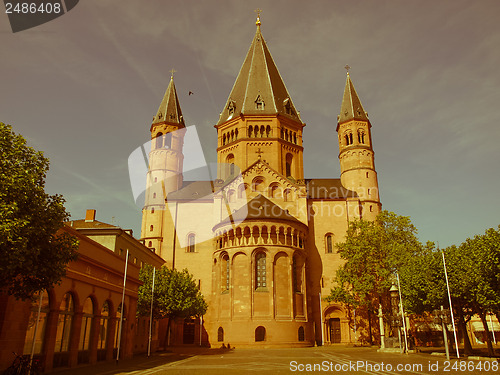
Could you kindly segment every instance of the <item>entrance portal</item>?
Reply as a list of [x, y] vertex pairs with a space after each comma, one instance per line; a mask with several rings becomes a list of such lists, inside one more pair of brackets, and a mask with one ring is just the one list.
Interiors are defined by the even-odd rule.
[[330, 339], [331, 343], [341, 343], [341, 335], [340, 322], [340, 318], [331, 318], [330, 320], [329, 318], [329, 323]]

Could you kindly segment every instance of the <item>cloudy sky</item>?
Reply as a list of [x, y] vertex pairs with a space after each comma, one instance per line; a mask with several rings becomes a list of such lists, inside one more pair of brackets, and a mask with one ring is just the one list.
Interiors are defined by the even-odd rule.
[[176, 69], [175, 80], [186, 124], [196, 124], [208, 160], [215, 160], [216, 132], [214, 128], [255, 32], [255, 9], [260, 7], [263, 35], [304, 123], [304, 161], [306, 177], [338, 178], [340, 174], [335, 126], [345, 83], [345, 64], [351, 65], [351, 76], [370, 119], [383, 208], [412, 218], [422, 241], [433, 240], [443, 246], [460, 243], [467, 238], [500, 224], [499, 153], [500, 125], [500, 1], [433, 1], [317, 1], [280, 1], [84, 0], [64, 16], [36, 28], [12, 34], [6, 14], [0, 15], [0, 121], [11, 124], [32, 146], [45, 152], [52, 164], [47, 180], [47, 191], [64, 195], [73, 219], [83, 218], [86, 208], [97, 208], [97, 219], [133, 229], [136, 236], [140, 236], [141, 211], [135, 206], [129, 182], [127, 160], [130, 153], [149, 139], [149, 127], [168, 84], [172, 67]]

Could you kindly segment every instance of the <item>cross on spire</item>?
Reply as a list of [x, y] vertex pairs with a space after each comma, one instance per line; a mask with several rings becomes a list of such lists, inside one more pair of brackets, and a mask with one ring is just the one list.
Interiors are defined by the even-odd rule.
[[348, 65], [344, 65], [346, 66], [344, 68], [346, 69], [348, 76], [349, 74], [349, 69], [352, 68]]
[[260, 13], [263, 11], [259, 8], [258, 8], [255, 10], [253, 11], [257, 13], [257, 18], [256, 25], [259, 26], [260, 26], [261, 22], [260, 21]]
[[174, 74], [176, 71], [175, 69], [171, 69], [170, 71], [171, 75], [171, 78], [173, 78]]

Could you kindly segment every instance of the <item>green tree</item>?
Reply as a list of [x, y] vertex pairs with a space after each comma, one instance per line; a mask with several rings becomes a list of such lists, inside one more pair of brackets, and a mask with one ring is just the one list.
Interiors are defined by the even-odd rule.
[[49, 288], [55, 283], [59, 282], [65, 273], [66, 264], [76, 258], [77, 240], [67, 234], [58, 232], [70, 215], [65, 210], [63, 197], [59, 195], [47, 195], [44, 190], [46, 174], [49, 168], [49, 161], [43, 154], [26, 145], [26, 140], [20, 135], [15, 134], [10, 126], [0, 123], [0, 284], [0, 290], [23, 299], [31, 297], [35, 292]]
[[[156, 319], [169, 318], [168, 324], [167, 337], [170, 331], [170, 323], [177, 318], [181, 318], [198, 317], [205, 314], [207, 309], [207, 305], [191, 274], [186, 269], [179, 271], [164, 266], [155, 271], [153, 302], [153, 317]], [[151, 307], [153, 272], [153, 267], [149, 265], [145, 265], [140, 272], [140, 279], [143, 283], [138, 292], [138, 299], [137, 314], [140, 316], [150, 316]]]
[[416, 236], [417, 230], [408, 217], [400, 216], [388, 211], [382, 211], [375, 221], [356, 220], [350, 222], [347, 232], [345, 242], [338, 244], [338, 253], [345, 262], [339, 269], [334, 280], [335, 286], [326, 300], [344, 303], [347, 309], [360, 308], [367, 311], [368, 315], [370, 342], [372, 341], [371, 334], [371, 317], [376, 311], [379, 304], [383, 305], [388, 312], [390, 303], [389, 290], [394, 279], [395, 272], [399, 269], [412, 257], [422, 253], [423, 248]]

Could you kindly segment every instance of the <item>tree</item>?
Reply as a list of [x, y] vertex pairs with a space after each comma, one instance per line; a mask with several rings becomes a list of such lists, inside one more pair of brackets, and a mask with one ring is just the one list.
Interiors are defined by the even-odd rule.
[[26, 145], [26, 140], [13, 132], [10, 126], [0, 123], [0, 282], [0, 290], [21, 299], [30, 298], [35, 292], [49, 288], [55, 283], [59, 282], [65, 273], [65, 267], [68, 262], [76, 259], [78, 243], [74, 238], [65, 233], [58, 232], [69, 216], [64, 207], [64, 198], [60, 195], [47, 195], [44, 190], [46, 174], [49, 168], [49, 161], [43, 154]]
[[[169, 336], [170, 328], [170, 324], [173, 319], [180, 318], [198, 317], [205, 314], [207, 309], [207, 305], [191, 274], [186, 269], [179, 271], [164, 266], [155, 271], [154, 291], [153, 298], [153, 318], [159, 319], [164, 318], [169, 318], [167, 333]], [[145, 265], [140, 272], [140, 279], [143, 283], [138, 292], [138, 299], [137, 314], [140, 316], [150, 316], [152, 292], [153, 267], [149, 265]]]
[[343, 266], [338, 269], [334, 281], [336, 285], [326, 299], [330, 301], [342, 302], [347, 309], [358, 308], [365, 309], [368, 313], [369, 331], [371, 343], [371, 322], [370, 317], [376, 310], [379, 304], [387, 307], [390, 303], [389, 290], [394, 279], [395, 271], [402, 267], [413, 256], [422, 253], [423, 248], [416, 236], [417, 231], [408, 217], [400, 216], [388, 211], [382, 211], [374, 222], [362, 220], [355, 220], [350, 222], [347, 232], [345, 242], [338, 244], [338, 253], [345, 262]]

